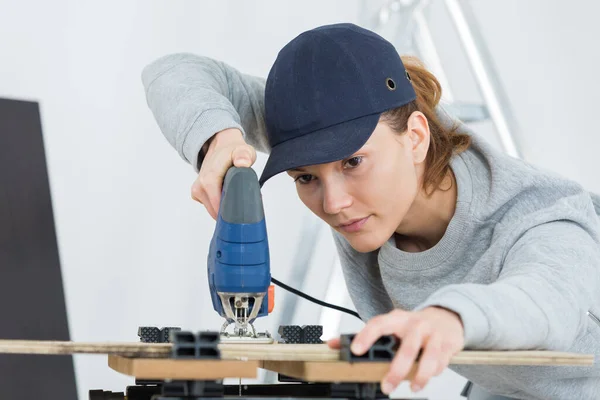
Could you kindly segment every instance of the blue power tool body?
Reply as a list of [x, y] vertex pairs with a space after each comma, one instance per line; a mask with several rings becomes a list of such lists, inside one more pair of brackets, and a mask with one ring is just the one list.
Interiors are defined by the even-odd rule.
[[258, 177], [252, 168], [231, 167], [225, 176], [216, 226], [210, 245], [208, 260], [208, 278], [211, 297], [214, 309], [227, 320], [222, 329], [222, 333], [229, 324], [235, 323], [235, 335], [242, 337], [257, 336], [252, 323], [256, 318], [268, 315], [270, 306], [269, 301], [273, 302], [271, 289], [269, 290], [271, 277], [270, 272], [269, 250], [264, 212]]

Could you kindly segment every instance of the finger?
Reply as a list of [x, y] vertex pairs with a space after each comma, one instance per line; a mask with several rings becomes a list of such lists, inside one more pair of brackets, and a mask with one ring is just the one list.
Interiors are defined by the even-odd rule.
[[432, 376], [434, 376], [440, 363], [445, 361], [441, 359], [441, 346], [442, 340], [440, 335], [432, 335], [424, 346], [423, 352], [418, 364], [418, 369], [416, 374], [412, 380], [411, 389], [415, 392], [419, 391], [426, 386]]
[[191, 195], [192, 199], [202, 204], [203, 204], [202, 197], [202, 192], [198, 176], [192, 185], [191, 190]]
[[442, 341], [440, 359], [437, 371], [436, 370], [435, 376], [441, 374], [450, 364], [455, 354], [461, 350], [462, 346], [457, 346], [450, 342], [446, 341]]
[[218, 182], [212, 181], [206, 185], [207, 204], [210, 204], [209, 212], [215, 221], [218, 217], [218, 214], [220, 203], [222, 184]]
[[402, 339], [400, 347], [392, 362], [388, 373], [384, 378], [381, 385], [383, 390], [388, 390], [387, 394], [391, 393], [405, 378], [409, 373], [420, 350], [423, 342], [424, 336], [423, 330], [417, 326], [409, 331]]
[[240, 145], [236, 147], [233, 151], [231, 155], [233, 165], [237, 167], [251, 167], [254, 163], [256, 159], [256, 152], [254, 148], [250, 145], [244, 144], [245, 145]]
[[204, 183], [201, 175], [200, 174], [193, 184], [191, 190], [191, 195], [193, 199], [204, 205], [206, 209], [209, 213], [213, 219], [216, 219], [216, 214], [208, 198]]
[[216, 221], [218, 216], [217, 213], [218, 212], [214, 210], [210, 202], [208, 200], [205, 206], [205, 207], [207, 211], [214, 220]]
[[402, 331], [406, 321], [405, 316], [409, 314], [400, 310], [394, 310], [392, 312], [375, 317], [368, 321], [364, 328], [356, 335], [351, 344], [351, 351], [356, 355], [361, 355], [365, 353], [381, 336], [394, 334], [398, 334], [399, 331]]
[[225, 175], [236, 159], [239, 166], [246, 166], [250, 167], [254, 162], [256, 158], [256, 153], [253, 147], [242, 142], [242, 144], [232, 142], [228, 144], [225, 142], [224, 146], [210, 147], [202, 164], [199, 175], [192, 188], [192, 197], [203, 204], [213, 219], [217, 219], [220, 206], [222, 186]]
[[434, 371], [434, 376], [438, 376], [439, 375], [446, 369], [450, 362], [452, 357], [452, 354], [449, 348], [449, 346], [445, 345], [443, 341], [442, 341], [439, 358], [438, 359], [438, 365], [435, 372]]
[[211, 207], [207, 207], [212, 216], [216, 221], [220, 206], [221, 194], [223, 182], [227, 172], [232, 165], [231, 150], [226, 149], [222, 151], [217, 151], [212, 154], [210, 158], [206, 159], [203, 166], [204, 170], [201, 170], [200, 175], [202, 182], [202, 189], [206, 194], [204, 205], [209, 203]]
[[329, 348], [336, 349], [340, 349], [341, 345], [340, 342], [340, 338], [334, 338], [326, 342], [328, 343]]
[[440, 358], [439, 358], [437, 367], [434, 373], [433, 372], [433, 376], [438, 376], [444, 372], [447, 367], [448, 367], [450, 362], [451, 356], [440, 355]]

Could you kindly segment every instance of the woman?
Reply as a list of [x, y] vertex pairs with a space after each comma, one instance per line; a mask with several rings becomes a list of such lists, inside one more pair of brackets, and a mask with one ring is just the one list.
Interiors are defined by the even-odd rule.
[[[448, 366], [451, 357], [462, 349], [545, 349], [600, 354], [600, 327], [592, 318], [600, 313], [600, 224], [593, 201], [600, 210], [600, 202], [575, 183], [499, 153], [469, 129], [445, 115], [438, 105], [441, 96], [440, 83], [413, 58], [400, 58], [392, 45], [374, 33], [351, 24], [334, 24], [310, 30], [293, 39], [280, 52], [266, 80], [246, 75], [221, 62], [184, 53], [163, 57], [145, 68], [143, 77], [148, 103], [164, 135], [183, 157], [200, 172], [191, 193], [216, 218], [222, 179], [229, 166], [251, 166], [256, 158], [255, 148], [270, 154], [260, 184], [282, 171], [293, 177], [299, 197], [308, 208], [331, 226], [351, 297], [366, 326], [357, 335], [351, 350], [360, 355], [381, 335], [394, 334], [403, 340], [381, 388], [390, 393], [407, 375], [421, 347], [423, 351], [411, 387], [418, 391]], [[475, 391], [525, 399], [600, 399], [600, 367], [492, 367], [452, 365], [452, 369], [475, 383]]]

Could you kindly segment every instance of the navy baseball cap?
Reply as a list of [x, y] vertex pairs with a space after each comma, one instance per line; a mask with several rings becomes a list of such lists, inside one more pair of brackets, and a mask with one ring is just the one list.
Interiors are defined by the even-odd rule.
[[259, 182], [261, 186], [271, 177], [287, 170], [304, 166], [338, 161], [350, 156], [362, 147], [372, 134], [383, 112], [406, 104], [416, 99], [416, 93], [398, 53], [392, 44], [374, 32], [349, 23], [322, 26], [305, 32], [295, 38], [280, 51], [268, 75], [265, 90], [265, 122], [271, 151]]

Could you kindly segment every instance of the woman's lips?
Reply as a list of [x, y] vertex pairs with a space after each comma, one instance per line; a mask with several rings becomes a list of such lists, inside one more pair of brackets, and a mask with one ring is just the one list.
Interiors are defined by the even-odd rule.
[[367, 221], [368, 220], [370, 216], [366, 216], [368, 217], [363, 218], [352, 223], [347, 225], [340, 225], [339, 228], [346, 232], [353, 233], [359, 231]]

